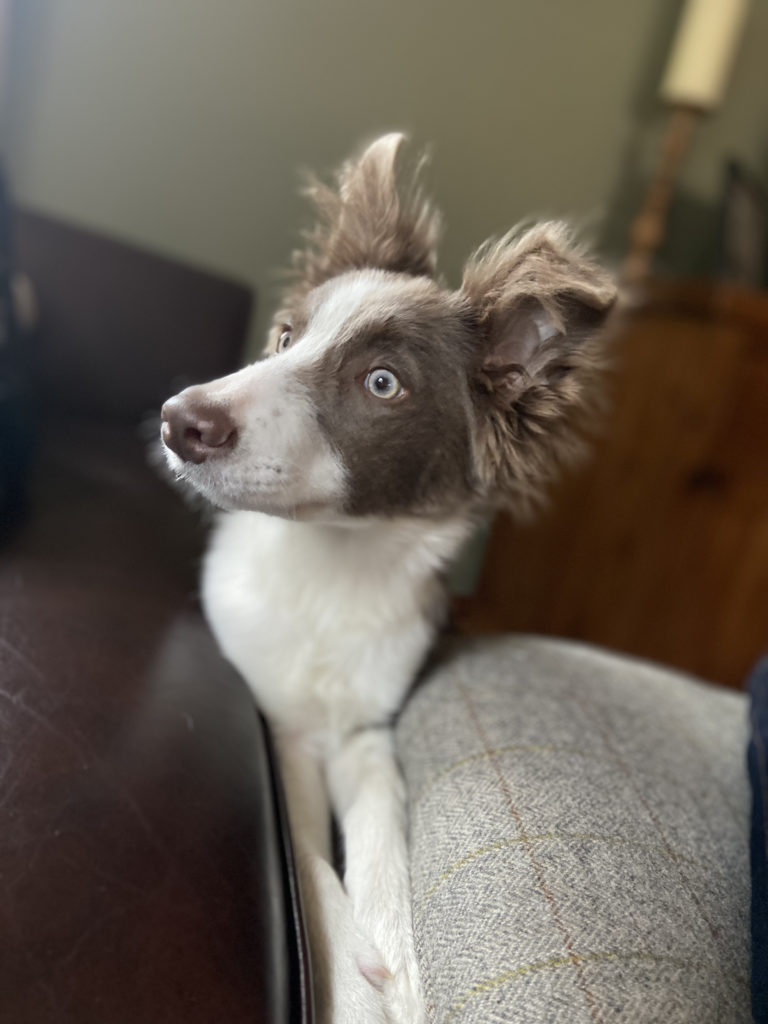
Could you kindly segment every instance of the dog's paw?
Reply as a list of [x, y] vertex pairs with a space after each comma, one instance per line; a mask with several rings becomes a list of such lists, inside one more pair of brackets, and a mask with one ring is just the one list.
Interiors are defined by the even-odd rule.
[[354, 919], [351, 904], [331, 867], [322, 863], [316, 865], [317, 892], [322, 897], [323, 915], [314, 921], [320, 930], [314, 937], [313, 952], [313, 969], [320, 1024], [401, 1024], [389, 1014], [387, 988], [394, 979], [383, 957]]
[[333, 971], [333, 979], [329, 1013], [325, 1016], [329, 1024], [400, 1024], [399, 1018], [392, 1016], [389, 1009], [388, 988], [394, 979], [373, 947], [361, 940], [354, 952], [337, 956]]
[[382, 990], [389, 1018], [396, 1024], [424, 1024], [426, 1018], [419, 971], [415, 959], [411, 958], [412, 962], [405, 962], [383, 982]]
[[381, 953], [380, 961], [385, 970], [364, 972], [382, 992], [389, 1017], [396, 1024], [424, 1024], [426, 1016], [420, 973], [414, 946], [409, 907], [403, 912], [398, 912], [398, 904], [388, 905], [385, 900], [381, 899], [377, 902], [371, 902], [354, 920], [361, 934], [367, 937], [375, 949]]
[[372, 986], [380, 991], [384, 989], [385, 984], [393, 979], [393, 975], [384, 964], [383, 961], [379, 955], [371, 952], [363, 952], [356, 955], [356, 962], [361, 973]]

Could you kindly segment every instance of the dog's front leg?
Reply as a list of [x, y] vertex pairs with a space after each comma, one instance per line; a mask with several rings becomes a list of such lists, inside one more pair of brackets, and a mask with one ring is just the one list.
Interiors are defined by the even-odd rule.
[[330, 844], [330, 808], [321, 760], [303, 738], [277, 734], [275, 738], [281, 777], [283, 783], [309, 937], [316, 1011], [320, 1024], [391, 1024], [382, 990], [387, 973], [381, 955], [355, 919], [351, 901], [331, 863]]
[[389, 729], [373, 728], [354, 734], [328, 763], [328, 776], [332, 802], [343, 834], [345, 854], [345, 886], [353, 903], [356, 920], [383, 955], [385, 964], [392, 976], [384, 985], [391, 1018], [398, 1024], [423, 1024], [424, 1007], [414, 947], [407, 842], [406, 796], [404, 784], [395, 758], [392, 733]]

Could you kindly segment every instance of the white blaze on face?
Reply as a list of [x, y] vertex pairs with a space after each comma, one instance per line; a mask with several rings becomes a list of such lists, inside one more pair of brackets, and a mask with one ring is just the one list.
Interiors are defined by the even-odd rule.
[[343, 344], [369, 323], [381, 321], [398, 309], [398, 299], [402, 294], [402, 283], [386, 272], [372, 270], [348, 273], [318, 288], [310, 298], [310, 319], [301, 340], [286, 352], [285, 356], [304, 366], [316, 363], [335, 345]]
[[346, 472], [340, 456], [320, 429], [312, 389], [312, 377], [332, 348], [346, 343], [372, 323], [380, 323], [397, 312], [404, 285], [395, 276], [382, 271], [370, 270], [348, 273], [317, 288], [308, 298], [308, 324], [287, 350], [205, 386], [206, 399], [225, 403], [237, 427], [237, 443], [231, 451], [213, 456], [200, 465], [185, 464], [169, 451], [168, 460], [173, 470], [212, 502], [226, 509], [245, 509], [298, 518], [341, 513], [346, 499]]
[[228, 510], [244, 509], [297, 518], [340, 508], [345, 497], [344, 471], [338, 458], [319, 430], [310, 397], [289, 367], [279, 359], [268, 359], [206, 386], [206, 399], [225, 403], [237, 429], [237, 443], [231, 451], [213, 456], [199, 465], [183, 462], [171, 452], [166, 453], [173, 471], [216, 505]]
[[216, 455], [199, 465], [184, 463], [170, 451], [166, 455], [173, 471], [218, 506], [229, 510], [244, 509], [297, 518], [340, 513], [345, 501], [345, 470], [339, 456], [319, 428], [311, 391], [312, 370], [334, 345], [340, 344], [373, 317], [380, 316], [386, 308], [387, 293], [392, 290], [385, 276], [373, 271], [353, 274], [318, 290], [306, 330], [290, 349], [205, 386], [206, 398], [226, 405], [237, 426], [237, 443], [232, 451]]

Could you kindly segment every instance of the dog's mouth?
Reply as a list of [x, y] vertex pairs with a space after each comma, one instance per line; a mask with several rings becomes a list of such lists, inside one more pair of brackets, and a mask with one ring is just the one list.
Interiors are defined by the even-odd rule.
[[161, 439], [169, 467], [179, 482], [187, 485], [218, 508], [228, 511], [244, 510], [263, 511], [275, 514], [291, 505], [285, 499], [284, 469], [280, 462], [272, 459], [243, 459], [242, 437], [225, 403], [212, 401], [205, 397], [203, 389], [194, 388], [170, 398], [162, 407]]
[[244, 511], [257, 512], [291, 520], [338, 519], [341, 513], [339, 500], [334, 490], [329, 488], [326, 496], [324, 488], [313, 484], [313, 466], [302, 467], [291, 461], [259, 455], [242, 445], [221, 445], [201, 458], [183, 459], [166, 439], [167, 431], [161, 427], [161, 441], [167, 465], [178, 483], [183, 487], [189, 488], [216, 508], [228, 512]]

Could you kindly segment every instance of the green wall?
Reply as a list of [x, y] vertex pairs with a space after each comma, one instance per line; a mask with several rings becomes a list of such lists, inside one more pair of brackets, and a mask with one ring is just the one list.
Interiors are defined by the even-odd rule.
[[[609, 249], [620, 250], [627, 213], [652, 158], [661, 119], [653, 96], [680, 5], [678, 0], [476, 0], [472, 4], [432, 0], [321, 0], [17, 0], [13, 13], [2, 117], [4, 148], [16, 193], [27, 204], [244, 278], [259, 288], [259, 333], [271, 303], [275, 268], [285, 262], [305, 213], [296, 195], [297, 167], [329, 169], [361, 141], [383, 130], [402, 128], [434, 151], [429, 180], [448, 221], [443, 266], [451, 279], [457, 279], [462, 259], [475, 244], [530, 214], [566, 214], [591, 225]], [[717, 197], [724, 155], [739, 154], [761, 173], [768, 171], [768, 1], [755, 3], [725, 107], [704, 125], [682, 183], [681, 205], [711, 211]]]

